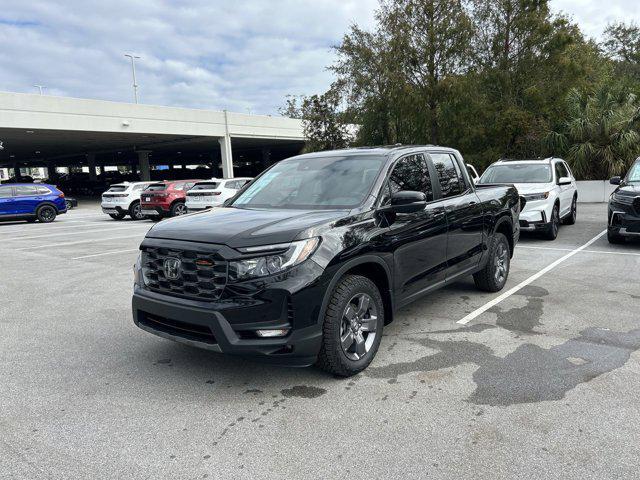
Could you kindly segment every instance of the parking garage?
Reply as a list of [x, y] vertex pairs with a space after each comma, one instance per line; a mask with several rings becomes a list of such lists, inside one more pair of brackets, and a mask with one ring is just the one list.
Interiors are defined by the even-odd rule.
[[252, 115], [221, 111], [198, 110], [12, 93], [0, 93], [0, 168], [5, 178], [30, 181], [32, 173], [53, 183], [62, 183], [77, 193], [96, 193], [110, 183], [122, 180], [135, 180], [253, 176], [276, 161], [299, 153], [304, 145], [303, 128], [300, 120], [281, 117]]

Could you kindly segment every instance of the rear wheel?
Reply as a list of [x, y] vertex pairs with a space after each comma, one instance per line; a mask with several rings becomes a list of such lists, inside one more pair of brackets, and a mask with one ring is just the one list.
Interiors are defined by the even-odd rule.
[[384, 307], [381, 295], [376, 285], [369, 279], [363, 276], [347, 275], [339, 281], [331, 296], [324, 319], [322, 344], [316, 365], [322, 369], [334, 375], [346, 377], [354, 375], [365, 369], [371, 362], [377, 352], [381, 339], [384, 322]]
[[174, 217], [183, 215], [187, 213], [187, 209], [185, 203], [181, 202], [179, 202], [172, 205], [170, 211], [170, 216]]
[[113, 214], [113, 213], [108, 215], [115, 220], [123, 220], [126, 215], [126, 213], [117, 213]]
[[67, 210], [71, 210], [73, 207], [73, 205], [71, 201], [69, 200], [65, 200], [65, 205]]
[[57, 215], [57, 212], [55, 208], [49, 205], [44, 205], [39, 208], [36, 215], [39, 222], [44, 223], [49, 223], [54, 221]]
[[510, 259], [511, 257], [509, 244], [504, 234], [497, 232], [494, 236], [490, 245], [488, 261], [483, 269], [473, 275], [475, 284], [478, 289], [489, 292], [496, 292], [502, 290], [507, 281], [510, 269]]
[[574, 196], [572, 203], [571, 210], [570, 214], [565, 218], [563, 223], [567, 225], [572, 225], [576, 223], [577, 215], [577, 197]]
[[142, 212], [141, 206], [139, 201], [136, 201], [131, 204], [129, 208], [129, 213], [130, 217], [134, 220], [142, 220], [146, 218], [146, 217]]
[[557, 238], [560, 222], [559, 212], [559, 208], [557, 204], [556, 204], [553, 209], [551, 216], [551, 219], [548, 225], [546, 232], [544, 233], [544, 237], [548, 240], [554, 240]]

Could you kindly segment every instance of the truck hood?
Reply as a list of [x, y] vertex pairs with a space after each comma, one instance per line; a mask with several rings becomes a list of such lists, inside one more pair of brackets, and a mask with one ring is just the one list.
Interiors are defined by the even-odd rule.
[[309, 230], [345, 217], [349, 214], [349, 210], [297, 210], [217, 208], [204, 212], [186, 215], [162, 221], [154, 226], [147, 234], [146, 238], [152, 238], [189, 241], [205, 243], [224, 244], [233, 248], [292, 242], [299, 236], [304, 239], [305, 234], [314, 235]]
[[633, 182], [635, 183], [630, 183], [625, 185], [619, 186], [617, 189], [618, 192], [624, 195], [632, 195], [630, 196], [640, 195], [640, 183], [637, 183]]

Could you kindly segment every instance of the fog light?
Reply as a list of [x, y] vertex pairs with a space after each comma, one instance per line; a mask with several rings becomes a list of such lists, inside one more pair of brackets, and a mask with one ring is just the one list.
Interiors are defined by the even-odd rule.
[[280, 337], [285, 336], [289, 333], [289, 329], [273, 329], [271, 330], [256, 330], [256, 335], [263, 338], [268, 337]]

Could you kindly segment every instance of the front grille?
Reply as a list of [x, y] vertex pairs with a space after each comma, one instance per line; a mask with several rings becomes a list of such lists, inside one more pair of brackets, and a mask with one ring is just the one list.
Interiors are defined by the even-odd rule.
[[173, 335], [192, 340], [213, 344], [217, 343], [215, 336], [209, 327], [202, 325], [181, 321], [171, 319], [164, 317], [142, 313], [139, 318], [139, 322], [155, 330], [167, 333]]
[[[143, 247], [142, 256], [142, 269], [145, 284], [150, 290], [165, 294], [199, 300], [212, 301], [219, 298], [227, 282], [228, 263], [217, 254], [169, 248], [151, 247]], [[169, 259], [176, 259], [180, 261], [177, 270], [177, 278], [167, 278], [165, 270], [165, 262]]]

